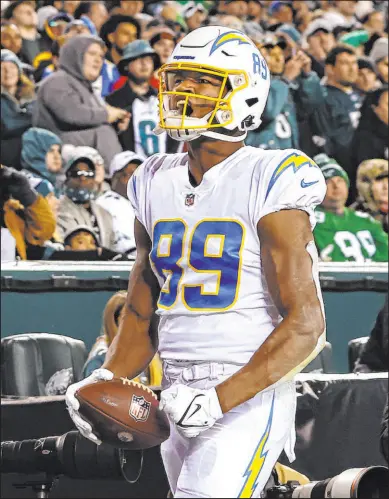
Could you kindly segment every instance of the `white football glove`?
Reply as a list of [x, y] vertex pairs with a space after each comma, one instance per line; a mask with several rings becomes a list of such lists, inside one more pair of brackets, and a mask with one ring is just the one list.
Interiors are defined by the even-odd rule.
[[203, 431], [208, 429], [213, 426], [215, 422], [223, 416], [218, 397], [215, 388], [203, 390], [192, 388], [181, 384], [177, 384], [161, 392], [160, 403], [159, 408], [164, 411], [177, 426], [178, 431], [184, 436], [191, 438], [198, 436]]
[[75, 392], [83, 386], [100, 381], [108, 381], [114, 379], [114, 374], [110, 371], [106, 369], [95, 369], [91, 375], [77, 383], [70, 385], [67, 389], [65, 399], [69, 414], [78, 430], [82, 435], [98, 445], [100, 445], [101, 441], [93, 432], [92, 426], [79, 415], [78, 410], [80, 406], [79, 402], [75, 396]]

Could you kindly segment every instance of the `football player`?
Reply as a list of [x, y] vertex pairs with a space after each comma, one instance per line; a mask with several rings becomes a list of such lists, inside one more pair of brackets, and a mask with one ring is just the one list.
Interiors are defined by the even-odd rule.
[[[81, 384], [121, 377], [133, 378], [145, 368], [158, 350], [165, 368], [160, 407], [170, 416], [172, 436], [160, 446], [173, 497], [259, 497], [282, 450], [293, 460], [294, 456], [296, 393], [293, 379], [319, 352], [325, 344], [325, 319], [318, 278], [317, 257], [312, 232], [315, 222], [313, 210], [324, 198], [326, 187], [322, 173], [312, 160], [298, 150], [265, 150], [245, 146], [244, 141], [248, 130], [259, 126], [269, 91], [270, 75], [265, 60], [254, 44], [241, 32], [218, 26], [209, 26], [192, 31], [176, 46], [168, 62], [160, 70], [159, 110], [160, 121], [157, 133], [164, 130], [177, 140], [187, 142], [188, 153], [153, 155], [139, 167], [128, 184], [128, 195], [136, 214], [135, 229], [137, 256], [129, 281], [126, 309], [118, 333], [109, 350], [102, 369], [96, 371]], [[80, 384], [71, 385], [66, 395], [69, 411], [80, 431], [88, 438], [100, 443], [91, 426], [77, 413], [79, 405], [74, 395]], [[160, 315], [158, 342], [149, 335], [150, 322], [155, 311]]]

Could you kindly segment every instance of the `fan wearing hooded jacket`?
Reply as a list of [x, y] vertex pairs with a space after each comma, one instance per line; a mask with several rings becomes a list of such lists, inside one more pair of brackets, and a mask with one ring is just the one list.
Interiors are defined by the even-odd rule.
[[100, 152], [104, 159], [105, 164], [109, 164], [114, 155], [122, 150], [116, 134], [110, 123], [116, 122], [126, 117], [128, 113], [123, 110], [116, 109], [106, 105], [93, 92], [92, 83], [99, 77], [104, 58], [104, 44], [100, 38], [89, 35], [81, 35], [71, 39], [62, 47], [59, 60], [59, 70], [45, 79], [40, 86], [36, 107], [33, 116], [33, 125], [39, 127], [51, 130], [61, 138], [64, 143], [69, 143], [76, 146], [87, 146], [95, 148]]
[[21, 164], [27, 177], [36, 177], [47, 181], [54, 186], [59, 195], [62, 185], [64, 181], [64, 175], [62, 169], [62, 160], [61, 153], [62, 141], [58, 136], [48, 130], [33, 127], [26, 131], [22, 136]]

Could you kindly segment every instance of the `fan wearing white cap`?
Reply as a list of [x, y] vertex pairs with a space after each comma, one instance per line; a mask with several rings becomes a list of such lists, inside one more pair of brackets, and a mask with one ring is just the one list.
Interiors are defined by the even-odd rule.
[[113, 219], [114, 241], [113, 249], [118, 252], [123, 253], [135, 253], [134, 223], [135, 215], [131, 204], [127, 196], [127, 185], [134, 172], [146, 158], [131, 151], [124, 151], [114, 156], [109, 166], [109, 174], [111, 181], [111, 190], [107, 191], [98, 197], [96, 202], [110, 213]]
[[[173, 497], [260, 497], [283, 448], [291, 462], [294, 458], [296, 396], [294, 378], [325, 346], [325, 321], [318, 276], [318, 257], [312, 233], [315, 222], [314, 209], [324, 198], [326, 186], [323, 175], [315, 163], [302, 152], [294, 149], [268, 150], [246, 146], [244, 142], [248, 131], [259, 126], [269, 93], [270, 75], [265, 59], [252, 41], [242, 32], [219, 26], [207, 26], [192, 31], [177, 44], [169, 60], [160, 68], [159, 115], [158, 132], [166, 131], [175, 141], [186, 142], [187, 154], [154, 154], [139, 166], [128, 182], [128, 196], [135, 213], [136, 262], [131, 270], [127, 300], [117, 337], [110, 347], [103, 366], [82, 381], [83, 385], [103, 379], [137, 376], [152, 359], [157, 349], [164, 364], [164, 377], [160, 405], [170, 419], [170, 438], [161, 444], [161, 453]], [[98, 443], [99, 439], [91, 425], [80, 416], [74, 394], [80, 385], [75, 384], [68, 388], [66, 400], [71, 417], [84, 436]], [[158, 338], [153, 338], [150, 327], [155, 311], [159, 317]]]
[[193, 30], [198, 28], [202, 25], [205, 20], [207, 16], [207, 12], [205, 8], [201, 3], [197, 3], [193, 1], [189, 1], [183, 6], [182, 10], [182, 14], [184, 18], [189, 31], [193, 31]]

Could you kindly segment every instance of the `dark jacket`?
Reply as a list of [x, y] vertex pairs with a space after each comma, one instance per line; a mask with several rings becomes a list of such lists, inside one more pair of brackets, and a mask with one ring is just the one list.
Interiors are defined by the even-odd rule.
[[362, 99], [360, 95], [355, 92], [347, 93], [336, 87], [329, 85], [323, 87], [323, 103], [317, 106], [312, 115], [314, 129], [323, 131], [323, 137], [325, 140], [324, 152], [329, 156], [335, 158], [342, 167], [349, 173], [352, 168], [351, 156], [350, 153], [353, 137], [358, 124]]
[[381, 121], [372, 109], [368, 96], [366, 99], [361, 111], [361, 116], [358, 128], [355, 133], [351, 149], [353, 156], [353, 163], [355, 170], [362, 161], [369, 159], [373, 159], [377, 158], [382, 159], [388, 159], [388, 125]]
[[94, 94], [91, 83], [83, 77], [83, 60], [85, 52], [92, 43], [100, 43], [98, 38], [81, 35], [73, 38], [66, 43], [61, 51], [59, 62], [60, 69], [45, 79], [40, 85], [37, 103], [33, 116], [33, 126], [50, 130], [61, 138], [64, 143], [69, 143], [76, 146], [88, 146], [97, 149], [104, 159], [107, 168], [114, 155], [122, 151], [121, 147], [114, 129], [107, 121], [108, 116], [103, 102]]
[[1, 140], [1, 144], [0, 153], [1, 163], [15, 168], [20, 170], [20, 154], [22, 141], [21, 136], [26, 130], [32, 126], [32, 117], [35, 101], [21, 103], [2, 88], [1, 91], [1, 126], [0, 130]]
[[[142, 102], [146, 102], [151, 97], [157, 97], [157, 91], [151, 87], [145, 95], [139, 97], [126, 82], [125, 85], [106, 97], [106, 102], [112, 106], [121, 108], [131, 112], [132, 116], [129, 126], [125, 131], [119, 133], [119, 139], [123, 150], [128, 150], [137, 152], [137, 148], [135, 142], [134, 123], [137, 123], [141, 121], [134, 116], [133, 109], [134, 100], [138, 99]], [[174, 140], [166, 134], [166, 153], [176, 153], [179, 147], [179, 142]], [[138, 151], [138, 153], [142, 153], [147, 156], [147, 151]], [[163, 152], [161, 151], [155, 151], [152, 153]]]
[[32, 123], [32, 118], [34, 103], [34, 101], [23, 103], [19, 102], [16, 98], [9, 94], [5, 89], [1, 88], [1, 139], [4, 140], [16, 137], [21, 137], [24, 131], [31, 127]]
[[321, 80], [325, 75], [325, 65], [324, 61], [320, 61], [310, 54], [306, 54], [310, 57], [312, 66], [312, 71], [314, 71], [318, 76]]
[[384, 305], [377, 317], [376, 322], [371, 333], [368, 341], [365, 345], [361, 354], [355, 365], [354, 372], [387, 372], [388, 370], [389, 355], [388, 350], [388, 325], [388, 296]]

